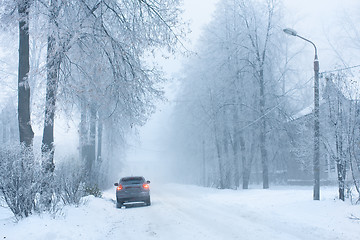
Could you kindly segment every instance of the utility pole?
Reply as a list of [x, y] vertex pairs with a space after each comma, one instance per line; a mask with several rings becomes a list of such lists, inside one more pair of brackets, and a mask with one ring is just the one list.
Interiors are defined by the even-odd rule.
[[314, 167], [313, 165], [314, 169], [313, 168], [314, 174], [314, 183], [313, 200], [320, 200], [320, 163], [319, 159], [320, 155], [320, 131], [319, 116], [320, 118], [319, 109], [319, 64], [316, 46], [315, 48], [314, 70]]
[[300, 38], [303, 40], [312, 44], [315, 50], [314, 65], [314, 154], [313, 165], [314, 179], [313, 200], [320, 200], [320, 163], [319, 159], [320, 155], [320, 138], [319, 109], [319, 62], [317, 52], [317, 48], [315, 44], [311, 41], [297, 34], [295, 30], [288, 28], [282, 30], [287, 34]]

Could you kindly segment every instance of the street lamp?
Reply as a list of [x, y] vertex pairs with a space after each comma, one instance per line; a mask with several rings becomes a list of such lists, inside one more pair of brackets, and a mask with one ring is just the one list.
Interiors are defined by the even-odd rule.
[[313, 161], [314, 181], [313, 200], [320, 200], [320, 164], [319, 160], [320, 152], [319, 148], [320, 144], [320, 135], [319, 128], [320, 130], [319, 121], [319, 62], [317, 54], [317, 49], [315, 44], [311, 41], [297, 34], [295, 30], [288, 28], [282, 30], [287, 34], [300, 38], [312, 44], [315, 50], [314, 67], [314, 157]]

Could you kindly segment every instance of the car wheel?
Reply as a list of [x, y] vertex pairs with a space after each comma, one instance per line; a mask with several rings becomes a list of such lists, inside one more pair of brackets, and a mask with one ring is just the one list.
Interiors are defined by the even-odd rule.
[[122, 202], [117, 202], [116, 204], [116, 208], [121, 208], [123, 204]]
[[146, 200], [145, 204], [148, 206], [152, 205], [151, 204], [150, 197]]

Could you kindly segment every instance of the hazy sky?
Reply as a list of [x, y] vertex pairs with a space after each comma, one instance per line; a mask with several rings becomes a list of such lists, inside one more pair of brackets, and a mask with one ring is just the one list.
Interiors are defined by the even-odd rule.
[[[279, 26], [282, 28], [290, 27], [296, 30], [298, 34], [310, 39], [316, 44], [319, 51], [319, 57], [321, 64], [320, 66], [323, 71], [334, 65], [334, 61], [329, 61], [329, 59], [334, 59], [334, 52], [329, 43], [329, 38], [334, 46], [338, 47], [334, 35], [339, 31], [334, 26], [345, 20], [346, 16], [356, 13], [355, 9], [360, 9], [360, 2], [357, 0], [283, 0], [284, 10], [284, 26]], [[184, 18], [190, 21], [191, 32], [188, 36], [191, 42], [185, 44], [189, 50], [193, 50], [197, 40], [202, 33], [203, 27], [210, 22], [212, 15], [219, 0], [184, 0]], [[181, 68], [181, 62], [187, 60], [182, 58], [177, 57], [176, 59], [164, 60], [159, 60], [164, 69], [170, 76], [177, 75]], [[304, 57], [308, 54], [310, 58], [313, 58], [313, 49], [311, 45], [307, 46], [307, 44], [298, 39], [293, 39], [295, 45], [304, 45]], [[311, 61], [309, 61], [308, 68], [312, 67]]]
[[[141, 172], [142, 170], [146, 170], [148, 175], [152, 178], [154, 178], [155, 173], [149, 173], [148, 169], [158, 168], [153, 165], [162, 159], [166, 157], [166, 150], [160, 144], [164, 141], [164, 136], [167, 132], [170, 121], [171, 109], [171, 102], [167, 103], [159, 104], [157, 111], [146, 125], [140, 129], [140, 142], [137, 141], [131, 142], [128, 155], [128, 162], [136, 162], [127, 166], [128, 167], [124, 172], [124, 174], [131, 174], [135, 175], [140, 174], [146, 174]], [[195, 50], [194, 46], [202, 33], [202, 29], [211, 19], [212, 14], [215, 10], [215, 6], [218, 0], [184, 0], [184, 19], [190, 22], [191, 33], [188, 36], [191, 42], [186, 44], [186, 47], [190, 50]], [[182, 62], [187, 60], [181, 57], [175, 59], [160, 60], [161, 64], [168, 76], [176, 78], [177, 71], [180, 71]], [[166, 87], [167, 91], [167, 97], [170, 98], [174, 95], [173, 93], [175, 90], [174, 83], [170, 82], [169, 86]], [[147, 161], [150, 164], [146, 164]]]
[[[338, 29], [334, 27], [348, 15], [353, 13], [356, 9], [360, 10], [360, 5], [357, 0], [283, 0], [285, 12], [284, 18], [286, 23], [281, 28], [289, 27], [294, 29], [301, 35], [313, 41], [317, 46], [319, 52], [320, 66], [320, 71], [328, 70], [332, 63], [329, 59], [334, 59], [332, 50], [328, 39], [332, 39]], [[164, 158], [166, 151], [161, 145], [163, 136], [166, 132], [171, 112], [171, 100], [170, 103], [160, 105], [158, 110], [144, 127], [140, 131], [141, 144], [134, 144], [131, 149], [128, 159], [138, 161], [156, 161], [157, 158]], [[210, 21], [217, 2], [219, 0], [184, 0], [185, 14], [185, 18], [191, 19], [191, 26], [192, 32], [189, 36], [193, 44], [189, 45], [192, 49], [202, 32], [202, 28]], [[303, 47], [303, 56], [305, 60], [309, 59], [308, 64], [304, 67], [309, 69], [309, 74], [312, 74], [312, 67], [314, 55], [314, 50], [312, 46], [299, 39], [293, 38], [294, 44]], [[186, 61], [186, 59], [178, 59], [174, 60], [167, 60], [162, 63], [165, 71], [171, 75], [176, 77], [177, 73], [181, 66], [181, 61]], [[334, 46], [338, 45], [335, 39]], [[292, 38], [284, 34], [284, 38], [287, 37]]]
[[[317, 45], [319, 56], [321, 71], [329, 70], [335, 63], [329, 59], [337, 59], [332, 48], [334, 47], [337, 51], [342, 52], [342, 37], [337, 36], [342, 27], [340, 23], [348, 21], [345, 19], [351, 15], [356, 16], [356, 14], [360, 17], [356, 10], [360, 10], [360, 2], [357, 0], [284, 0], [285, 16], [287, 27], [293, 28], [301, 35], [313, 41]], [[305, 50], [307, 54], [313, 54], [313, 49], [311, 45], [308, 45]], [[294, 39], [294, 43], [302, 41], [299, 39]], [[350, 59], [348, 64], [351, 64]], [[305, 41], [303, 44], [306, 45]]]
[[214, 12], [216, 3], [219, 1], [217, 0], [184, 0], [184, 10], [185, 8], [184, 17], [185, 19], [189, 19], [190, 21], [192, 32], [189, 37], [192, 39], [192, 43], [195, 43], [196, 41], [199, 37], [205, 24], [206, 24], [210, 21], [212, 17], [212, 13]]

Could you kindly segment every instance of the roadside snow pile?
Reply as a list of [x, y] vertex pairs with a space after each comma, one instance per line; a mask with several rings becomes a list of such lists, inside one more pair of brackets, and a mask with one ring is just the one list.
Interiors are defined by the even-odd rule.
[[199, 240], [206, 239], [281, 239], [357, 239], [360, 234], [360, 222], [351, 216], [360, 217], [360, 207], [336, 199], [336, 188], [321, 188], [321, 201], [312, 201], [312, 187], [297, 187], [293, 190], [288, 187], [276, 187], [269, 190], [255, 189], [242, 191], [212, 189], [185, 185], [170, 184], [161, 186], [152, 183], [152, 207], [132, 207], [120, 209], [115, 208], [114, 189], [105, 192], [102, 199], [93, 197], [85, 197], [86, 204], [76, 207], [65, 207], [60, 215], [53, 217], [49, 215], [32, 216], [16, 223], [9, 210], [4, 207], [0, 207], [0, 239], [14, 240], [21, 239], [38, 240], [59, 239], [84, 239], [88, 240], [107, 239], [195, 239]]
[[12, 218], [11, 212], [6, 209], [0, 209], [0, 239], [32, 239], [36, 240], [65, 239], [102, 239], [102, 237], [105, 232], [101, 231], [102, 229], [101, 225], [105, 223], [107, 218], [106, 214], [106, 210], [113, 210], [113, 203], [102, 199], [96, 198], [92, 196], [84, 197], [85, 204], [79, 207], [69, 206], [63, 207], [62, 212], [54, 216], [48, 214], [36, 215], [23, 219], [16, 223], [14, 218]]

